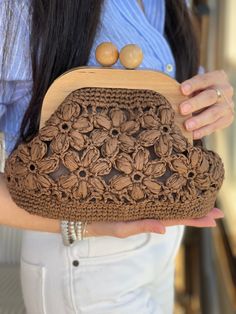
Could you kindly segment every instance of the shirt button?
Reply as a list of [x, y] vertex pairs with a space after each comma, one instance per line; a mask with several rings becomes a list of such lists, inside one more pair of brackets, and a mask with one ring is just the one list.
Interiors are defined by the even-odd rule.
[[79, 265], [79, 261], [78, 260], [74, 260], [73, 262], [73, 266], [77, 266], [76, 267]]
[[172, 72], [173, 70], [173, 65], [171, 64], [167, 64], [166, 67], [166, 71], [168, 72]]

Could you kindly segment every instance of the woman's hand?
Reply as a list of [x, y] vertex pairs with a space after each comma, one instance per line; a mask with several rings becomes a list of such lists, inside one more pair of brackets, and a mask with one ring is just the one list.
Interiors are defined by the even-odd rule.
[[[193, 114], [193, 116], [185, 121], [186, 130], [193, 131], [193, 138], [198, 139], [210, 134], [215, 131], [227, 127], [233, 122], [234, 116], [234, 104], [232, 99], [233, 93], [233, 88], [229, 82], [227, 74], [222, 70], [197, 75], [192, 78], [185, 81], [181, 84], [181, 89], [184, 95], [191, 97], [180, 105], [180, 112], [184, 115]], [[216, 89], [220, 90], [221, 97], [218, 97]]]
[[162, 233], [161, 234], [165, 233], [165, 227], [170, 226], [178, 225], [182, 225], [198, 227], [212, 227], [216, 226], [215, 219], [221, 218], [225, 217], [223, 213], [219, 208], [213, 208], [205, 217], [201, 218], [188, 219], [178, 220], [166, 220], [146, 219], [128, 222], [94, 222], [87, 225], [88, 236], [101, 236], [106, 235], [118, 237], [123, 238], [144, 232]]

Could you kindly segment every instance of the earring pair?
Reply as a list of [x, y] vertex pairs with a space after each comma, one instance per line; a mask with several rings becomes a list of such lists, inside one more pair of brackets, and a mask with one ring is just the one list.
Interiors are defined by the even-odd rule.
[[108, 67], [109, 67], [115, 64], [118, 60], [119, 59], [121, 64], [127, 69], [134, 69], [138, 67], [142, 62], [143, 58], [143, 54], [142, 50], [138, 45], [134, 44], [129, 44], [123, 47], [120, 52], [118, 50], [116, 46], [111, 42], [104, 42], [99, 45], [98, 45], [96, 49], [96, 54], [95, 52], [97, 62], [103, 66]]

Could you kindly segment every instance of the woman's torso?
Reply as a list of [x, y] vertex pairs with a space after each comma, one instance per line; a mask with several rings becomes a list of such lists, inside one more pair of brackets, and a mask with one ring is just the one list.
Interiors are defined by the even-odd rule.
[[[165, 72], [175, 78], [175, 61], [169, 45], [164, 35], [165, 11], [165, 0], [143, 0], [145, 12], [144, 13], [136, 0], [127, 1], [119, 0], [105, 0], [101, 16], [101, 22], [97, 32], [88, 62], [88, 66], [98, 66], [95, 57], [95, 50], [98, 44], [105, 41], [111, 41], [117, 46], [119, 50], [128, 43], [134, 43], [139, 45], [142, 49], [144, 53], [144, 58], [140, 68], [148, 68]], [[30, 60], [29, 37], [29, 25], [28, 8], [29, 0], [18, 3], [13, 12], [13, 20], [15, 23], [13, 27], [14, 39], [14, 43], [10, 57], [7, 61], [7, 71], [2, 76], [0, 83], [1, 87], [0, 102], [0, 131], [5, 132], [6, 150], [8, 154], [12, 150], [19, 132], [21, 120], [30, 100], [32, 87], [32, 77]], [[0, 47], [0, 61], [2, 61], [3, 47]], [[2, 19], [3, 9], [0, 15], [0, 21]], [[119, 61], [115, 67], [121, 67]]]

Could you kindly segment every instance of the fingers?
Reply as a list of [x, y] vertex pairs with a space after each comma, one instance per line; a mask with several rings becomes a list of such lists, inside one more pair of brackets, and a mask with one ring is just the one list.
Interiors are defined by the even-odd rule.
[[199, 139], [205, 136], [209, 135], [217, 130], [223, 129], [231, 124], [233, 120], [232, 117], [227, 117], [227, 116], [219, 119], [211, 124], [204, 126], [193, 132], [193, 138], [195, 139]]
[[163, 221], [163, 224], [166, 226], [182, 225], [196, 227], [211, 227], [216, 226], [216, 224], [212, 218], [207, 216], [206, 217], [200, 218], [187, 219], [181, 220], [177, 220], [179, 221], [173, 220]]
[[224, 216], [223, 210], [222, 212], [219, 208], [218, 208], [214, 208], [206, 215], [209, 216], [213, 219], [217, 219], [225, 217]]
[[228, 77], [224, 70], [218, 70], [217, 71], [209, 72], [210, 73], [199, 74], [185, 81], [181, 84], [181, 89], [184, 95], [188, 95], [192, 94], [192, 93], [200, 90], [204, 90], [210, 87], [215, 85], [218, 82], [228, 82]]
[[207, 125], [214, 122], [220, 118], [226, 115], [227, 109], [227, 108], [226, 104], [222, 103], [224, 104], [214, 105], [195, 116], [185, 121], [185, 125], [186, 129], [190, 131], [198, 129], [203, 126]]
[[219, 209], [217, 208], [213, 208], [205, 217], [199, 218], [188, 219], [178, 220], [168, 220], [162, 221], [163, 225], [165, 226], [182, 225], [196, 227], [202, 227], [200, 228], [207, 227], [212, 227], [216, 226], [215, 218], [216, 219], [222, 218], [224, 217], [224, 213]]
[[[193, 138], [198, 139], [210, 134], [217, 130], [227, 127], [234, 121], [234, 104], [232, 98], [233, 92], [233, 88], [228, 82], [226, 77], [219, 70], [201, 75], [197, 75], [191, 79], [184, 82], [182, 88], [186, 82], [192, 82], [193, 85], [191, 89], [195, 93], [199, 87], [200, 90], [187, 100], [180, 104], [180, 111], [182, 115], [188, 115], [192, 113], [194, 115], [185, 121], [185, 126], [188, 131], [193, 131]], [[219, 89], [221, 95], [219, 99], [215, 88], [220, 82], [221, 85]], [[218, 77], [219, 81], [216, 81]], [[205, 87], [207, 89], [201, 89]], [[210, 83], [214, 82], [213, 85]]]
[[155, 219], [144, 219], [135, 221], [125, 222], [94, 222], [87, 225], [88, 235], [91, 236], [102, 236], [106, 235], [124, 238], [129, 236], [138, 234], [144, 232], [150, 232], [163, 234], [167, 231], [165, 227], [169, 226], [182, 225], [196, 227], [212, 227], [216, 226], [215, 219], [223, 218], [224, 214], [221, 210], [217, 208], [213, 208], [205, 217], [199, 218], [188, 219], [170, 220], [164, 220], [160, 221]]
[[204, 91], [189, 99], [181, 104], [180, 103], [180, 108], [181, 114], [186, 115], [197, 111], [203, 108], [214, 104], [217, 102], [217, 98], [218, 98], [215, 90], [213, 89], [208, 89]]

